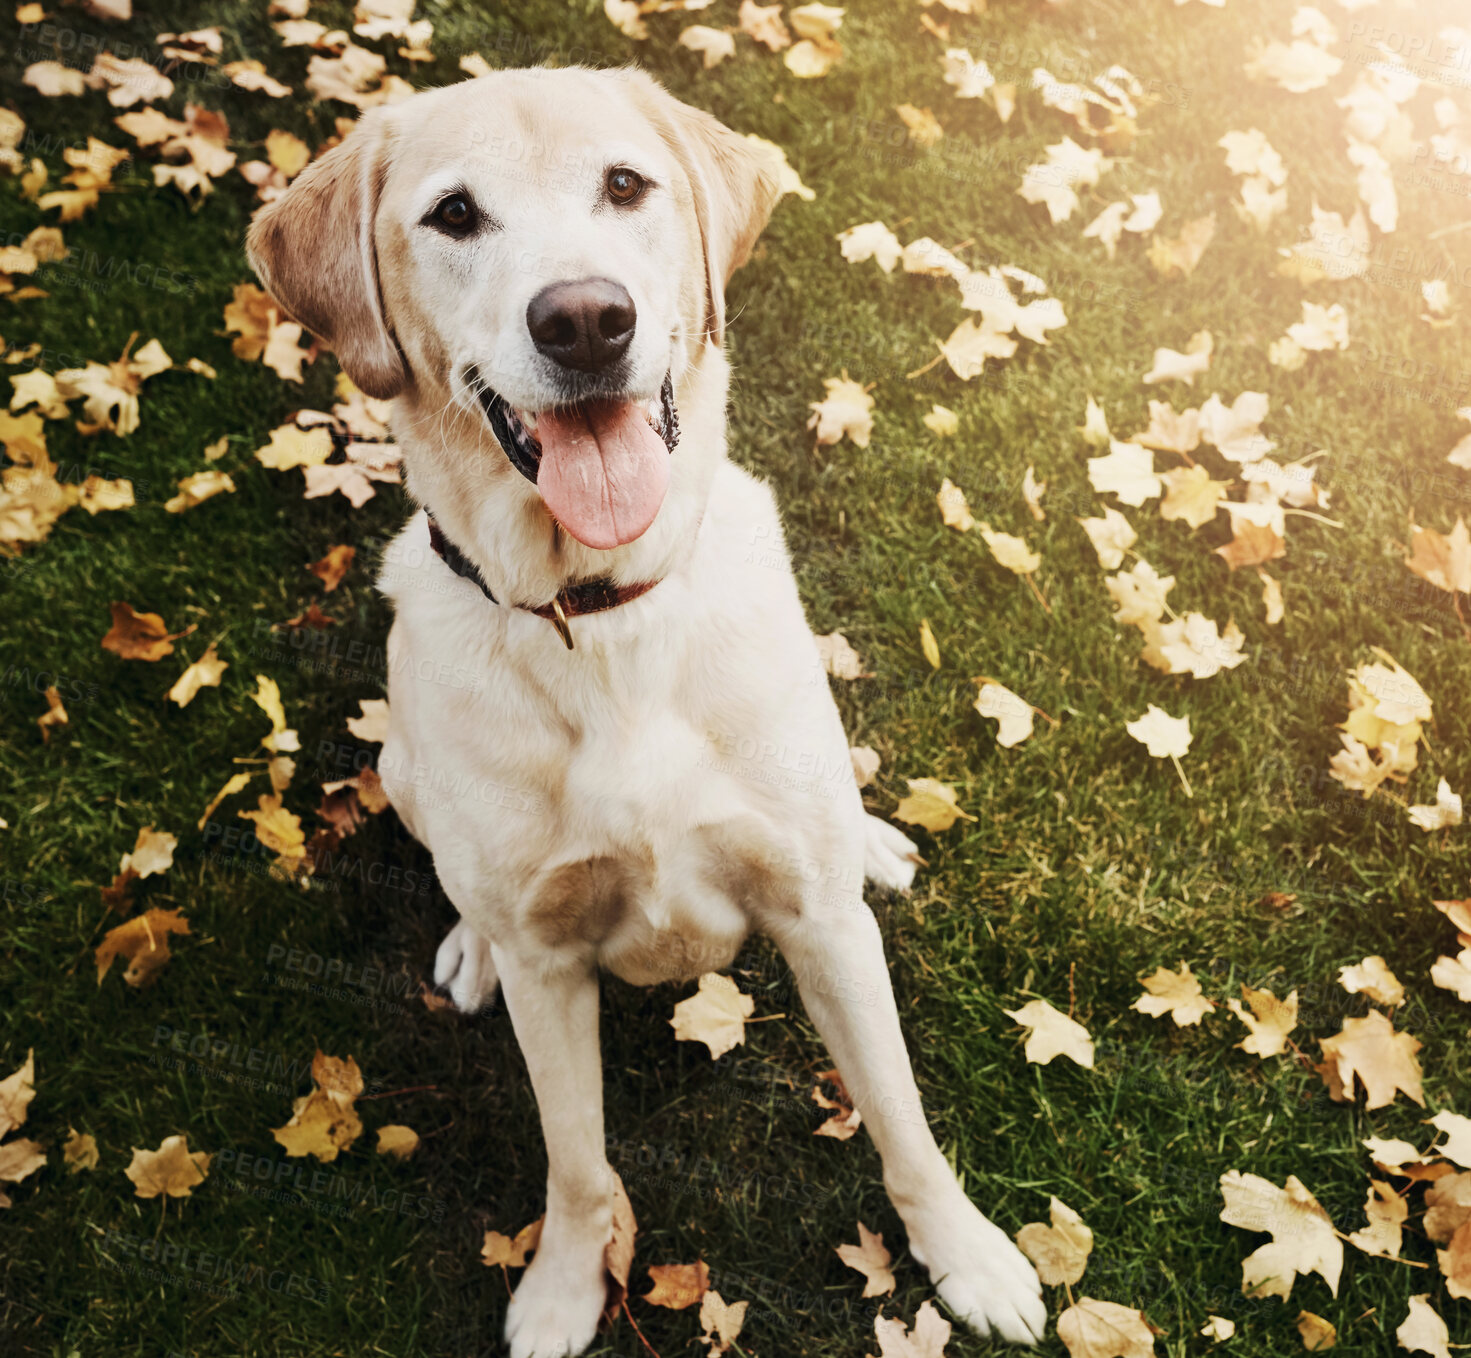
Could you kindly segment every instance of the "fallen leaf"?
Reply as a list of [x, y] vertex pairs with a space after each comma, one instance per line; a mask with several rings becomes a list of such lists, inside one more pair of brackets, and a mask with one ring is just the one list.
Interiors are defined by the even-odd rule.
[[1257, 573], [1263, 584], [1263, 600], [1265, 620], [1268, 625], [1280, 624], [1284, 616], [1284, 606], [1281, 583], [1264, 570], [1259, 567]]
[[45, 97], [76, 96], [83, 94], [87, 88], [84, 74], [80, 71], [56, 61], [41, 61], [28, 66], [22, 75], [22, 83], [36, 90]]
[[936, 498], [941, 511], [943, 524], [962, 532], [968, 532], [976, 523], [962, 490], [947, 478], [943, 481]]
[[621, 1177], [612, 1171], [614, 1192], [612, 1236], [604, 1251], [605, 1284], [606, 1288], [604, 1315], [610, 1321], [623, 1305], [628, 1295], [629, 1276], [636, 1245], [637, 1223]]
[[1187, 753], [1192, 739], [1188, 717], [1173, 718], [1156, 706], [1150, 703], [1145, 714], [1139, 718], [1125, 723], [1126, 729], [1133, 738], [1146, 745], [1150, 755], [1156, 758], [1181, 757]]
[[49, 743], [51, 729], [66, 727], [69, 723], [69, 717], [56, 686], [47, 686], [44, 695], [47, 702], [47, 711], [36, 718], [44, 743]]
[[756, 4], [754, 0], [742, 0], [738, 15], [738, 24], [741, 32], [773, 52], [781, 51], [792, 44], [791, 35], [781, 17], [781, 3], [764, 6]]
[[166, 698], [182, 708], [190, 703], [203, 686], [219, 686], [228, 663], [219, 659], [212, 643], [200, 658], [189, 665], [167, 693]]
[[873, 425], [872, 410], [875, 402], [862, 384], [848, 379], [845, 373], [842, 377], [825, 379], [824, 384], [827, 395], [823, 401], [808, 403], [813, 413], [807, 424], [808, 429], [816, 429], [816, 442], [821, 445], [834, 445], [846, 436], [859, 448], [868, 448]]
[[63, 1161], [71, 1173], [94, 1170], [100, 1160], [96, 1141], [92, 1135], [79, 1133], [69, 1127], [67, 1140], [63, 1146]]
[[1449, 1347], [1449, 1333], [1445, 1322], [1430, 1305], [1428, 1292], [1411, 1296], [1406, 1318], [1394, 1332], [1400, 1347], [1409, 1351], [1429, 1354], [1433, 1358], [1451, 1358]]
[[1014, 354], [1018, 346], [1017, 342], [1009, 333], [983, 321], [980, 325], [972, 318], [966, 318], [939, 347], [943, 356], [956, 376], [962, 380], [970, 380], [981, 375], [988, 359], [1007, 359]]
[[1437, 1153], [1453, 1161], [1464, 1169], [1471, 1169], [1471, 1119], [1443, 1109], [1430, 1119], [1431, 1124], [1448, 1137], [1447, 1141], [1434, 1148]]
[[1340, 968], [1338, 981], [1349, 994], [1363, 993], [1375, 1002], [1393, 1008], [1405, 1003], [1405, 994], [1403, 986], [1395, 976], [1382, 956], [1372, 955], [1364, 958], [1357, 964]]
[[934, 114], [928, 107], [920, 107], [907, 103], [901, 103], [895, 107], [895, 111], [908, 130], [911, 142], [920, 147], [928, 148], [939, 142], [944, 136], [943, 128]]
[[1028, 575], [1036, 571], [1041, 563], [1041, 556], [1031, 551], [1024, 539], [1005, 533], [993, 531], [987, 523], [981, 522], [978, 526], [980, 534], [998, 564], [1018, 575]]
[[1174, 576], [1160, 577], [1150, 564], [1140, 558], [1129, 572], [1120, 572], [1105, 579], [1105, 587], [1118, 605], [1113, 616], [1120, 624], [1141, 626], [1160, 621], [1167, 606], [1166, 596], [1175, 583]]
[[260, 794], [257, 809], [237, 811], [238, 817], [252, 821], [255, 825], [255, 835], [264, 847], [274, 853], [288, 865], [305, 857], [305, 836], [299, 817], [284, 807], [281, 794]]
[[1204, 996], [1198, 980], [1187, 963], [1181, 961], [1178, 973], [1161, 966], [1142, 981], [1146, 993], [1140, 996], [1131, 1007], [1138, 1011], [1157, 1018], [1169, 1013], [1177, 1027], [1199, 1024], [1204, 1015], [1214, 1009], [1214, 1004]]
[[1245, 661], [1244, 636], [1232, 621], [1220, 633], [1215, 622], [1193, 611], [1166, 623], [1149, 624], [1142, 628], [1147, 643], [1141, 657], [1145, 662], [1165, 673], [1174, 674], [1188, 673], [1198, 680], [1212, 677], [1223, 669], [1232, 669]]
[[749, 1302], [743, 1301], [727, 1304], [716, 1290], [712, 1289], [706, 1292], [701, 1304], [700, 1320], [703, 1330], [702, 1340], [709, 1345], [709, 1358], [720, 1358], [730, 1350], [741, 1333]]
[[906, 779], [910, 791], [908, 796], [902, 799], [894, 812], [894, 818], [909, 824], [918, 825], [935, 835], [951, 828], [958, 819], [974, 821], [975, 817], [968, 814], [959, 807], [953, 787], [932, 778]]
[[390, 714], [388, 701], [384, 700], [365, 699], [360, 701], [360, 716], [348, 718], [346, 724], [349, 731], [360, 740], [369, 743], [383, 743], [388, 739]]
[[1084, 1067], [1092, 1070], [1094, 1062], [1093, 1041], [1085, 1028], [1044, 1000], [1033, 999], [1017, 1011], [1001, 1011], [1029, 1031], [1024, 1048], [1027, 1063], [1046, 1065], [1061, 1054]]
[[[814, 1084], [811, 1095], [813, 1102], [831, 1114], [815, 1131], [814, 1135], [842, 1141], [852, 1139], [862, 1122], [862, 1118], [836, 1068], [818, 1074], [818, 1083]], [[823, 1092], [822, 1085], [823, 1081], [834, 1087], [836, 1098], [830, 1098]]]
[[1446, 1250], [1437, 1250], [1436, 1255], [1438, 1264], [1445, 1280], [1448, 1295], [1454, 1298], [1471, 1299], [1471, 1221], [1460, 1227], [1452, 1237]]
[[409, 1127], [398, 1124], [390, 1124], [378, 1128], [376, 1150], [379, 1155], [390, 1155], [400, 1160], [406, 1159], [416, 1150], [420, 1143], [419, 1135]]
[[926, 1301], [919, 1308], [912, 1331], [900, 1320], [884, 1317], [881, 1313], [875, 1316], [874, 1327], [880, 1350], [879, 1358], [945, 1358], [944, 1349], [952, 1333], [952, 1327], [934, 1307], [932, 1302]]
[[126, 108], [138, 103], [149, 103], [172, 96], [175, 84], [149, 61], [137, 58], [121, 59], [110, 52], [103, 51], [96, 56], [86, 79], [87, 86], [94, 89], [108, 88], [107, 101], [115, 107]]
[[126, 602], [113, 602], [111, 606], [112, 627], [101, 641], [101, 646], [123, 658], [154, 662], [172, 653], [174, 649], [172, 642], [193, 632], [193, 626], [178, 634], [169, 634], [161, 616], [153, 613], [138, 613]]
[[273, 98], [284, 98], [292, 93], [292, 88], [276, 80], [266, 72], [263, 63], [253, 58], [227, 63], [220, 70], [237, 88], [249, 91], [262, 92]]
[[1462, 517], [1458, 515], [1456, 522], [1449, 536], [1412, 524], [1410, 528], [1410, 548], [1404, 562], [1411, 572], [1442, 590], [1449, 592], [1471, 593], [1471, 535]]
[[952, 410], [934, 403], [929, 413], [924, 416], [922, 422], [938, 437], [947, 437], [955, 435], [959, 429], [959, 418]]
[[1142, 380], [1147, 386], [1170, 380], [1180, 380], [1192, 386], [1195, 377], [1208, 370], [1213, 350], [1213, 339], [1211, 332], [1203, 330], [1193, 335], [1182, 352], [1164, 348], [1155, 349], [1152, 367]]
[[723, 30], [703, 25], [690, 25], [682, 30], [677, 41], [679, 45], [702, 55], [703, 69], [710, 70], [735, 54], [735, 42], [732, 34]]
[[1282, 1054], [1286, 1050], [1288, 1035], [1296, 1026], [1298, 1011], [1298, 995], [1295, 989], [1280, 1001], [1269, 989], [1256, 990], [1242, 983], [1242, 995], [1250, 1009], [1249, 1014], [1235, 998], [1227, 1000], [1227, 1007], [1249, 1030], [1248, 1037], [1236, 1045], [1238, 1049], [1263, 1058]]
[[1214, 481], [1205, 467], [1198, 465], [1171, 469], [1161, 474], [1160, 479], [1167, 490], [1159, 508], [1161, 517], [1167, 521], [1184, 520], [1192, 529], [1200, 527], [1216, 518], [1219, 504], [1227, 498], [1233, 481]]
[[290, 1157], [314, 1156], [323, 1163], [334, 1161], [340, 1152], [350, 1147], [364, 1129], [353, 1104], [364, 1088], [361, 1072], [353, 1058], [332, 1058], [317, 1050], [312, 1063], [313, 1090], [294, 1101], [292, 1116], [284, 1126], [272, 1130], [272, 1135]]
[[486, 1231], [481, 1255], [482, 1262], [488, 1266], [499, 1266], [511, 1268], [522, 1268], [526, 1266], [529, 1254], [534, 1253], [540, 1242], [544, 1221], [544, 1216], [522, 1228], [513, 1239], [494, 1231]]
[[858, 1225], [859, 1245], [841, 1244], [835, 1251], [844, 1264], [863, 1275], [865, 1279], [863, 1298], [892, 1294], [896, 1286], [896, 1280], [890, 1266], [892, 1261], [889, 1251], [884, 1247], [882, 1234], [873, 1233], [860, 1221]]
[[1078, 518], [1078, 522], [1087, 534], [1097, 555], [1100, 566], [1106, 569], [1115, 570], [1121, 566], [1125, 552], [1137, 541], [1137, 536], [1127, 518], [1118, 510], [1110, 506], [1105, 507], [1103, 517]]
[[1137, 444], [1112, 440], [1109, 455], [1087, 459], [1090, 485], [1100, 494], [1115, 494], [1124, 505], [1139, 507], [1148, 499], [1159, 497], [1162, 492], [1162, 482], [1154, 470], [1152, 451]]
[[1234, 536], [1230, 542], [1215, 550], [1232, 571], [1247, 566], [1258, 566], [1285, 555], [1285, 539], [1270, 526], [1260, 526], [1241, 519], [1233, 519]]
[[[46, 1154], [42, 1144], [29, 1138], [14, 1138], [0, 1146], [0, 1182], [19, 1183], [46, 1164]], [[12, 1204], [9, 1196], [0, 1191], [0, 1207], [8, 1207]]]
[[27, 1119], [29, 1106], [34, 1098], [34, 1053], [32, 1048], [28, 1053], [26, 1060], [17, 1070], [0, 1082], [0, 1137], [23, 1125]]
[[699, 1303], [709, 1288], [709, 1270], [701, 1259], [694, 1264], [654, 1265], [648, 1269], [653, 1288], [641, 1298], [648, 1304], [674, 1310], [682, 1310]]
[[1337, 1101], [1352, 1101], [1355, 1076], [1364, 1085], [1367, 1109], [1388, 1106], [1400, 1091], [1415, 1103], [1424, 1106], [1420, 1064], [1416, 1055], [1422, 1044], [1408, 1033], [1394, 1031], [1390, 1020], [1377, 1010], [1365, 1017], [1345, 1019], [1340, 1034], [1320, 1040], [1326, 1061], [1317, 1068], [1329, 1087], [1330, 1096]]
[[881, 765], [881, 758], [871, 747], [859, 746], [850, 748], [850, 757], [856, 782], [860, 789], [871, 785]]
[[1271, 82], [1292, 93], [1302, 93], [1321, 88], [1343, 68], [1342, 59], [1328, 52], [1316, 42], [1298, 38], [1289, 43], [1276, 40], [1263, 44], [1258, 39], [1253, 46], [1253, 54], [1243, 68], [1249, 80]]
[[1388, 1258], [1399, 1258], [1401, 1244], [1402, 1228], [1408, 1214], [1408, 1204], [1395, 1191], [1392, 1185], [1371, 1179], [1365, 1210], [1367, 1219], [1367, 1226], [1347, 1236], [1349, 1242], [1367, 1254]]
[[188, 1197], [208, 1176], [212, 1156], [203, 1152], [188, 1152], [186, 1135], [177, 1134], [166, 1137], [156, 1152], [132, 1147], [132, 1160], [124, 1173], [134, 1183], [136, 1197], [147, 1199], [163, 1195], [176, 1198]]
[[1330, 1349], [1336, 1346], [1337, 1332], [1334, 1326], [1322, 1317], [1305, 1310], [1300, 1312], [1297, 1325], [1304, 1347], [1307, 1351], [1316, 1351]]
[[140, 987], [151, 982], [171, 957], [168, 938], [170, 934], [190, 934], [189, 926], [181, 911], [152, 908], [108, 931], [95, 951], [98, 985], [102, 983], [114, 960], [120, 956], [130, 959], [123, 979], [131, 986]]
[[181, 478], [178, 482], [178, 494], [166, 501], [165, 508], [168, 513], [180, 513], [192, 508], [217, 495], [224, 493], [233, 493], [236, 488], [232, 479], [228, 474], [217, 470], [206, 470]]
[[1137, 1309], [1084, 1296], [1062, 1312], [1057, 1319], [1057, 1336], [1072, 1358], [1148, 1358], [1155, 1353], [1154, 1334], [1142, 1312]]
[[326, 462], [333, 450], [331, 435], [325, 428], [300, 429], [292, 423], [273, 429], [269, 443], [255, 452], [256, 459], [265, 466], [278, 470], [286, 470], [297, 467], [314, 467]]
[[900, 241], [882, 221], [872, 221], [847, 228], [836, 237], [843, 258], [853, 264], [873, 259], [885, 273], [891, 273], [904, 253]]
[[1074, 1285], [1082, 1278], [1093, 1246], [1093, 1234], [1078, 1214], [1054, 1196], [1050, 1200], [1049, 1212], [1050, 1224], [1030, 1223], [1023, 1226], [1016, 1236], [1017, 1245], [1036, 1267], [1041, 1281], [1048, 1286]]
[[1161, 277], [1167, 278], [1177, 273], [1184, 277], [1193, 272], [1215, 234], [1216, 220], [1214, 213], [1187, 221], [1178, 237], [1172, 239], [1157, 235], [1149, 246], [1148, 258]]
[[730, 978], [714, 973], [707, 973], [700, 978], [697, 994], [679, 1002], [670, 1021], [678, 1041], [700, 1041], [707, 1045], [713, 1060], [745, 1041], [745, 1021], [754, 1012], [754, 998], [740, 991]]
[[1276, 1296], [1286, 1300], [1298, 1274], [1319, 1273], [1336, 1297], [1344, 1252], [1328, 1214], [1295, 1176], [1288, 1176], [1283, 1189], [1259, 1176], [1231, 1170], [1221, 1176], [1220, 1183], [1225, 1205], [1219, 1217], [1223, 1222], [1253, 1232], [1270, 1234], [1273, 1240], [1254, 1251], [1243, 1263], [1243, 1294], [1257, 1297]]
[[1012, 748], [1032, 736], [1034, 723], [1034, 708], [1009, 689], [990, 680], [982, 683], [978, 696], [973, 705], [982, 718], [998, 720], [997, 741], [1003, 748]]

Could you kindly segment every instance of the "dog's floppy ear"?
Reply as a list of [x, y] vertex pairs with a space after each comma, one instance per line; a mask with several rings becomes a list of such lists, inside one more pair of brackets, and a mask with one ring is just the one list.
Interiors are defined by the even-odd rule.
[[369, 395], [383, 400], [398, 394], [408, 377], [405, 362], [385, 317], [379, 282], [374, 227], [385, 167], [386, 128], [382, 115], [372, 111], [363, 117], [341, 144], [307, 167], [280, 198], [261, 209], [253, 218], [247, 237], [247, 257], [264, 285], [289, 316], [327, 342], [354, 383]]
[[667, 120], [665, 135], [672, 143], [689, 177], [705, 257], [706, 279], [706, 332], [716, 344], [722, 343], [725, 325], [724, 289], [731, 276], [746, 260], [780, 196], [777, 169], [768, 154], [710, 114], [676, 100], [654, 81], [645, 77], [646, 87], [656, 95]]

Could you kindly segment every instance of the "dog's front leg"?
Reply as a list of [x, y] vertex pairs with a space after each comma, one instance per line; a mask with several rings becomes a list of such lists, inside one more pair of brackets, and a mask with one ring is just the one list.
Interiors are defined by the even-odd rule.
[[1047, 1317], [1035, 1271], [1002, 1230], [989, 1221], [966, 1197], [927, 1126], [900, 1027], [877, 923], [868, 907], [856, 896], [840, 905], [827, 904], [767, 926], [794, 970], [805, 1006], [825, 1041], [881, 1155], [886, 1188], [905, 1225], [912, 1255], [927, 1268], [945, 1305], [983, 1335], [993, 1331], [1011, 1342], [1030, 1343], [1042, 1335]]
[[547, 1207], [540, 1245], [511, 1302], [505, 1330], [512, 1358], [562, 1358], [581, 1353], [591, 1343], [605, 1301], [604, 1250], [612, 1235], [614, 1188], [604, 1140], [598, 1018], [598, 981], [592, 962], [580, 959], [569, 963], [541, 952], [524, 953], [494, 946], [492, 952], [505, 1000], [528, 1069], [538, 1104], [548, 1161]]

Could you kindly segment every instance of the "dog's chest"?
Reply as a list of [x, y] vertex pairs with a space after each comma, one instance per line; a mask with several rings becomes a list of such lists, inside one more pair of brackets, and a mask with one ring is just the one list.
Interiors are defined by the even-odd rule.
[[[516, 712], [515, 694], [501, 690], [495, 720], [434, 721], [433, 749], [453, 744], [457, 762], [476, 773], [448, 798], [432, 799], [419, 820], [443, 882], [460, 913], [494, 939], [513, 931], [547, 949], [589, 952], [607, 969], [636, 985], [689, 978], [729, 965], [752, 926], [770, 912], [787, 913], [800, 909], [792, 865], [803, 856], [769, 784], [732, 773], [726, 742], [694, 714], [632, 696], [612, 706], [583, 701], [579, 721], [561, 723]], [[406, 757], [394, 747], [390, 764]]]

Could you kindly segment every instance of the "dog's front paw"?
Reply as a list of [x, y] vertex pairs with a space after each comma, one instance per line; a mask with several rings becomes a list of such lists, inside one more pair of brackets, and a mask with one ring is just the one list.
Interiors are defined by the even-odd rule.
[[867, 815], [865, 827], [865, 878], [878, 886], [899, 891], [907, 891], [912, 884], [920, 859], [917, 847], [908, 837], [888, 822], [876, 816]]
[[1007, 1235], [962, 1196], [950, 1209], [929, 1214], [919, 1229], [910, 1228], [910, 1249], [915, 1258], [927, 1268], [944, 1306], [982, 1336], [993, 1334], [1011, 1343], [1034, 1344], [1045, 1333], [1047, 1314], [1035, 1269]]
[[606, 1298], [602, 1248], [580, 1252], [587, 1257], [573, 1259], [557, 1257], [544, 1248], [540, 1248], [515, 1292], [508, 1311], [505, 1332], [512, 1358], [570, 1358], [583, 1352], [593, 1340]]
[[494, 998], [498, 985], [498, 978], [488, 941], [462, 920], [453, 928], [440, 945], [436, 955], [434, 977], [437, 986], [447, 988], [456, 1007], [466, 1014], [475, 1014]]

